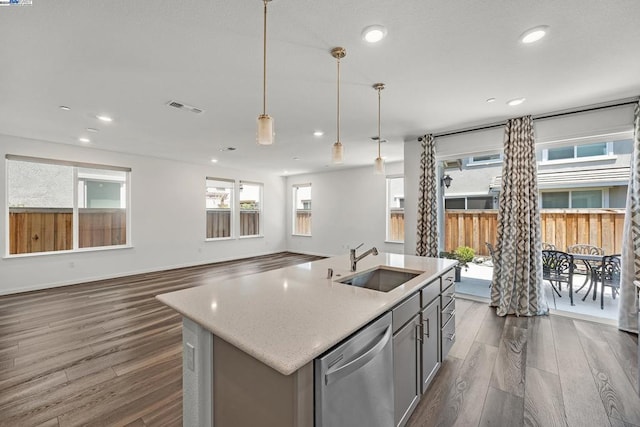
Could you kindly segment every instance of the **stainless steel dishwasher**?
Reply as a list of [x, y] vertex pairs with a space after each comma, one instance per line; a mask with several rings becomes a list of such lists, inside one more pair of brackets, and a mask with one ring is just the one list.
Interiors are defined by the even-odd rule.
[[324, 356], [316, 359], [314, 365], [315, 379], [315, 427], [353, 427], [357, 426], [378, 427], [389, 427], [394, 425], [393, 353], [392, 340], [391, 313], [387, 313], [358, 332]]

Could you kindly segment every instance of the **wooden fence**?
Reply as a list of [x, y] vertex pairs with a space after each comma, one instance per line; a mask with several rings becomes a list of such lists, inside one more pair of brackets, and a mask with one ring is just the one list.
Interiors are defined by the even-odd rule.
[[[541, 211], [541, 221], [542, 241], [553, 244], [560, 250], [565, 250], [569, 246], [575, 244], [589, 244], [604, 248], [605, 254], [621, 253], [622, 243], [622, 235], [625, 211], [620, 209], [581, 209], [577, 210], [553, 209], [546, 209]], [[445, 214], [445, 251], [451, 251], [460, 246], [468, 246], [473, 248], [477, 255], [489, 255], [484, 242], [496, 243], [497, 215], [497, 210], [447, 210]]]
[[296, 221], [294, 230], [294, 234], [303, 235], [311, 235], [311, 218], [312, 214], [310, 210], [296, 210]]
[[[9, 254], [18, 254], [69, 250], [73, 249], [73, 210], [56, 208], [10, 208], [9, 217]], [[118, 245], [126, 244], [126, 211], [122, 209], [79, 209], [78, 242], [80, 248]]]
[[[231, 236], [231, 211], [227, 209], [215, 209], [207, 211], [206, 238], [223, 238]], [[240, 210], [240, 236], [250, 236], [260, 234], [260, 211], [254, 210]]]
[[404, 210], [390, 210], [389, 235], [389, 241], [404, 241]]

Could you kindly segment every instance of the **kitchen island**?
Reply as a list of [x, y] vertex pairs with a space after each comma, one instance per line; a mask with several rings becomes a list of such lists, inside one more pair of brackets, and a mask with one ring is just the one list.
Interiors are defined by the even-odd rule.
[[[313, 360], [406, 299], [432, 283], [456, 264], [453, 260], [419, 257], [399, 254], [382, 253], [359, 260], [356, 272], [351, 272], [349, 256], [345, 255], [225, 281], [212, 280], [210, 284], [157, 296], [160, 301], [179, 312], [183, 317], [183, 377], [184, 425], [205, 426], [246, 425], [313, 426]], [[348, 285], [337, 282], [380, 266], [419, 274], [387, 293]], [[333, 277], [328, 277], [329, 268], [333, 270]]]

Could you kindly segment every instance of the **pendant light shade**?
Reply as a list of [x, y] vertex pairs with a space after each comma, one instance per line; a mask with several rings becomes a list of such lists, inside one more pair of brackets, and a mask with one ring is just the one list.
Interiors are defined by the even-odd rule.
[[378, 155], [374, 162], [374, 174], [381, 175], [385, 174], [385, 165], [384, 161], [381, 156], [381, 99], [381, 92], [385, 87], [384, 83], [377, 83], [372, 86], [378, 93], [378, 133], [377, 137], [378, 147]]
[[336, 141], [333, 145], [332, 150], [332, 163], [337, 164], [343, 163], [344, 157], [344, 152], [343, 145], [340, 141], [340, 60], [346, 56], [346, 50], [342, 47], [336, 47], [331, 50], [331, 54], [337, 61], [337, 137]]
[[272, 0], [263, 0], [264, 4], [264, 14], [263, 37], [263, 113], [257, 117], [257, 143], [261, 145], [269, 145], [273, 144], [274, 138], [273, 120], [270, 116], [266, 114], [266, 92], [267, 94], [266, 77], [267, 51], [267, 4]]

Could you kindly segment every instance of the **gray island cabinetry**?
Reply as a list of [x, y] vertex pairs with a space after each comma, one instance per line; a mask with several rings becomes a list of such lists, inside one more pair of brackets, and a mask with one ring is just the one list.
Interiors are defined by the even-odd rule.
[[[398, 254], [382, 253], [360, 260], [355, 272], [350, 271], [350, 260], [346, 255], [205, 285], [158, 296], [159, 300], [183, 315], [183, 422], [185, 426], [209, 427], [244, 426], [317, 427], [318, 382], [349, 381], [349, 386], [361, 391], [354, 378], [369, 382], [372, 366], [385, 366], [383, 374], [392, 384], [386, 395], [388, 419], [383, 426], [404, 425], [440, 366], [455, 338], [455, 304], [451, 282], [455, 261]], [[384, 291], [365, 288], [340, 282], [359, 283], [352, 277], [382, 270], [380, 277], [406, 274], [405, 280]], [[340, 353], [362, 337], [384, 318], [389, 318], [389, 325], [362, 342], [362, 352]], [[328, 360], [327, 370], [342, 373], [329, 378], [317, 373], [320, 360]], [[364, 410], [377, 402], [366, 401], [366, 392], [363, 398], [349, 407], [353, 411]], [[330, 426], [341, 425], [340, 413], [331, 415]], [[334, 278], [327, 278], [328, 269], [333, 269]], [[337, 391], [342, 386], [335, 382], [330, 386]], [[392, 349], [393, 357], [381, 356]]]

